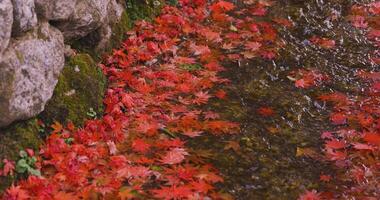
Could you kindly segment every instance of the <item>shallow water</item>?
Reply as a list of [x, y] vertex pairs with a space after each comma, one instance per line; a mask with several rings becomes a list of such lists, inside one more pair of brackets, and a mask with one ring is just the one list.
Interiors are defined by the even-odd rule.
[[[229, 93], [228, 100], [213, 102], [209, 109], [220, 111], [225, 118], [241, 123], [241, 133], [237, 135], [227, 136], [223, 138], [203, 137], [193, 140], [190, 145], [195, 149], [200, 149], [210, 151], [210, 159], [225, 177], [225, 183], [220, 186], [221, 189], [231, 194], [237, 199], [295, 199], [306, 189], [321, 189], [325, 186], [319, 182], [319, 175], [332, 172], [332, 168], [327, 164], [305, 156], [297, 155], [297, 151], [307, 148], [312, 149], [317, 152], [321, 151], [320, 135], [322, 131], [331, 129], [329, 121], [329, 107], [316, 100], [318, 95], [325, 92], [336, 91], [354, 94], [360, 91], [361, 87], [354, 74], [360, 69], [377, 69], [378, 67], [368, 62], [370, 53], [374, 50], [361, 31], [352, 27], [347, 19], [351, 6], [359, 1], [341, 0], [310, 0], [306, 1], [296, 0], [285, 0], [277, 2], [275, 6], [271, 8], [268, 18], [280, 17], [291, 19], [296, 25], [292, 28], [279, 28], [279, 33], [286, 45], [279, 51], [279, 56], [273, 61], [266, 61], [259, 59], [251, 62], [231, 63], [227, 64], [228, 71], [223, 75], [233, 82], [225, 88]], [[294, 82], [288, 78], [290, 72], [301, 68], [316, 69], [329, 75], [331, 79], [328, 83], [321, 86], [309, 89], [299, 89], [294, 86]], [[332, 49], [325, 49], [312, 45], [309, 40], [313, 35], [323, 37], [336, 40], [336, 47]], [[264, 117], [257, 113], [257, 109], [264, 106], [270, 106], [275, 112], [274, 116]], [[240, 149], [225, 148], [229, 141], [235, 141], [240, 145]], [[369, 3], [374, 1], [360, 1]]]

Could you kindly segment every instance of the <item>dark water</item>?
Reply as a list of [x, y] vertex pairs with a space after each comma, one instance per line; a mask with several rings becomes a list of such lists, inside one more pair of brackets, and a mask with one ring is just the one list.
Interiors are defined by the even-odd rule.
[[[297, 155], [297, 150], [308, 148], [317, 152], [321, 151], [320, 135], [322, 131], [331, 129], [329, 121], [329, 107], [317, 100], [317, 96], [326, 92], [337, 91], [353, 94], [359, 92], [361, 87], [355, 76], [355, 72], [360, 69], [375, 69], [379, 66], [372, 65], [368, 60], [373, 48], [361, 30], [353, 28], [347, 18], [352, 5], [369, 1], [334, 0], [327, 1], [319, 0], [311, 1], [291, 0], [278, 1], [271, 9], [268, 18], [279, 17], [290, 19], [295, 23], [295, 27], [287, 29], [282, 27], [279, 32], [286, 45], [279, 52], [278, 58], [273, 61], [265, 61], [260, 59], [250, 62], [233, 63], [227, 64], [228, 71], [223, 75], [233, 81], [230, 85], [225, 88], [229, 93], [229, 100], [221, 102], [213, 102], [209, 110], [219, 110], [224, 118], [241, 123], [242, 130], [239, 135], [227, 136], [223, 138], [203, 137], [192, 142], [193, 149], [201, 149], [210, 151], [212, 156], [209, 158], [225, 177], [225, 183], [221, 185], [221, 189], [231, 194], [237, 199], [295, 199], [306, 189], [323, 189], [323, 185], [319, 180], [320, 174], [331, 173], [333, 169], [327, 164], [308, 157]], [[331, 80], [325, 85], [310, 89], [297, 89], [288, 76], [290, 72], [301, 68], [308, 69], [316, 69], [329, 75]], [[309, 39], [313, 36], [325, 37], [336, 41], [336, 47], [332, 49], [324, 49], [310, 44]], [[264, 117], [257, 113], [257, 109], [263, 106], [270, 106], [275, 112], [274, 116]], [[240, 146], [240, 150], [224, 149], [228, 141], [236, 141]]]

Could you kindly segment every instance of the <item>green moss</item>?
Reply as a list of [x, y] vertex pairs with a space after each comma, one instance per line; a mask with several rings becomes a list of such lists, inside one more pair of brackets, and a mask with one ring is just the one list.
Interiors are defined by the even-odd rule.
[[[1, 161], [4, 159], [13, 160], [17, 160], [19, 151], [24, 149], [29, 148], [37, 150], [42, 143], [42, 139], [39, 136], [39, 127], [36, 119], [32, 119], [27, 121], [19, 122], [15, 123], [4, 129], [0, 129], [1, 140], [0, 141], [0, 157]], [[15, 177], [0, 177], [0, 191], [2, 191], [6, 188], [10, 186], [10, 184], [14, 181]]]
[[63, 123], [70, 121], [79, 126], [83, 124], [83, 121], [89, 117], [87, 113], [91, 110], [94, 110], [98, 115], [103, 112], [103, 97], [105, 89], [105, 78], [103, 74], [91, 57], [87, 54], [78, 54], [69, 61], [63, 70], [59, 78], [59, 81], [54, 92], [53, 98], [49, 101], [44, 112], [39, 116], [45, 123], [50, 124], [56, 121]]

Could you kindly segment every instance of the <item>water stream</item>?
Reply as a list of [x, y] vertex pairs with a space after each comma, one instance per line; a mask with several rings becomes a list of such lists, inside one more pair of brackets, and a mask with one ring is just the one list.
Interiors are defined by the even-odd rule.
[[[221, 171], [225, 178], [225, 182], [220, 188], [238, 199], [246, 200], [251, 199], [296, 199], [300, 193], [307, 189], [323, 189], [323, 185], [319, 180], [320, 174], [332, 173], [332, 168], [327, 164], [308, 157], [300, 155], [303, 149], [312, 149], [316, 152], [320, 152], [322, 143], [320, 136], [322, 131], [331, 129], [329, 119], [329, 107], [322, 102], [317, 100], [318, 95], [326, 92], [337, 91], [354, 94], [360, 91], [361, 87], [355, 76], [355, 72], [360, 69], [375, 69], [379, 67], [368, 62], [370, 53], [373, 49], [363, 32], [352, 27], [347, 18], [351, 7], [359, 1], [343, 0], [280, 0], [272, 7], [267, 18], [271, 19], [279, 17], [289, 19], [294, 22], [295, 26], [291, 28], [280, 28], [279, 33], [285, 45], [279, 51], [279, 56], [273, 61], [265, 61], [261, 59], [257, 59], [251, 62], [227, 63], [228, 71], [223, 75], [233, 81], [226, 88], [230, 97], [225, 101], [214, 101], [209, 109], [220, 111], [224, 118], [241, 123], [241, 133], [237, 135], [225, 136], [222, 140], [211, 136], [197, 138], [191, 142], [192, 148], [210, 151], [210, 160]], [[294, 81], [288, 76], [291, 72], [301, 68], [317, 70], [330, 76], [330, 81], [322, 86], [309, 89], [299, 89], [294, 86]], [[312, 36], [324, 37], [335, 40], [336, 48], [326, 49], [314, 45], [309, 41]], [[268, 117], [259, 114], [256, 110], [262, 107], [269, 107], [274, 110], [274, 114]]]

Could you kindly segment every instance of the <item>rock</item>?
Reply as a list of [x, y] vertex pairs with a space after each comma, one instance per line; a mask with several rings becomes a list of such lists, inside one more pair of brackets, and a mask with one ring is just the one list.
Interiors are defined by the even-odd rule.
[[0, 127], [5, 126], [16, 120], [26, 119], [34, 116], [42, 111], [46, 103], [52, 96], [59, 75], [64, 65], [64, 46], [62, 34], [56, 29], [50, 26], [47, 22], [43, 22], [33, 30], [21, 37], [11, 41], [8, 48], [4, 51], [3, 58], [0, 62]]
[[35, 2], [38, 14], [45, 18], [49, 20], [66, 20], [71, 16], [74, 11], [77, 1], [78, 0], [35, 0]]
[[124, 11], [123, 6], [117, 3], [116, 0], [111, 0], [108, 9], [107, 23], [101, 26], [101, 28], [97, 31], [100, 39], [96, 47], [96, 49], [98, 52], [102, 49], [106, 48], [112, 36], [112, 25], [120, 21], [122, 15]]
[[0, 0], [0, 61], [1, 59], [1, 55], [3, 51], [7, 48], [11, 35], [13, 20], [13, 6], [11, 0]]
[[13, 6], [13, 12], [14, 20], [12, 34], [15, 35], [19, 35], [23, 32], [25, 32], [32, 29], [33, 28], [37, 25], [37, 16], [35, 11], [35, 7], [34, 0], [12, 0]]
[[74, 10], [70, 17], [66, 20], [60, 21], [55, 24], [57, 28], [61, 30], [66, 40], [78, 39], [83, 37], [102, 26], [106, 21], [108, 14], [108, 9], [110, 0], [78, 0], [74, 8]]
[[[88, 42], [93, 44], [96, 52], [103, 52], [108, 49], [110, 45], [110, 41], [114, 33], [113, 31], [113, 27], [117, 25], [122, 19], [122, 17], [124, 13], [124, 9], [122, 5], [116, 2], [118, 1], [115, 0], [111, 0], [108, 6], [108, 13], [107, 17], [101, 27], [87, 35], [85, 39], [91, 40]], [[127, 29], [128, 28], [128, 24], [122, 24], [125, 25]], [[96, 41], [96, 44], [94, 44], [94, 41]]]

